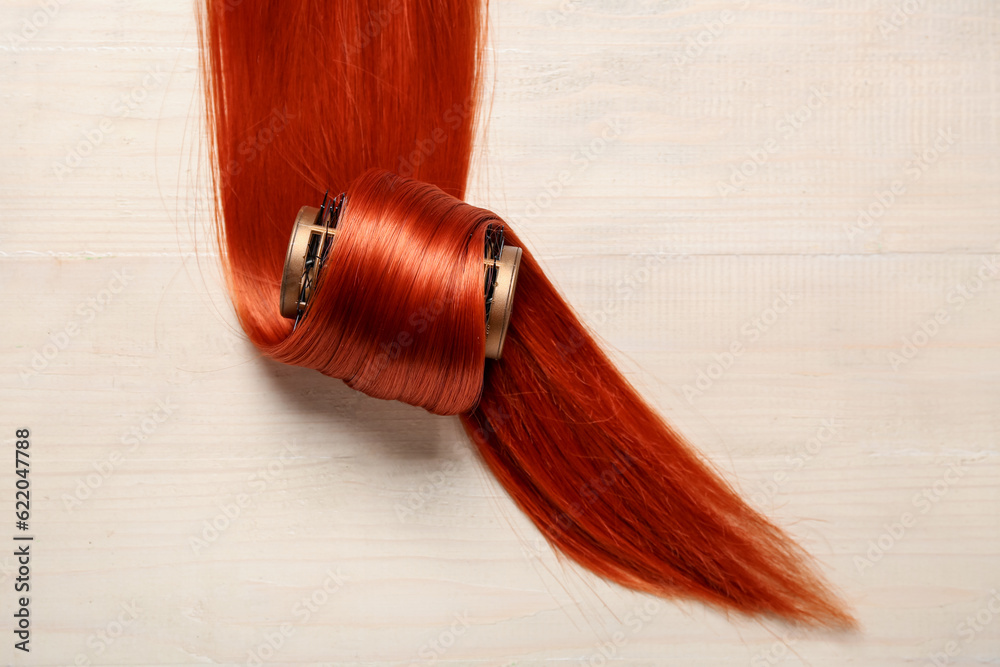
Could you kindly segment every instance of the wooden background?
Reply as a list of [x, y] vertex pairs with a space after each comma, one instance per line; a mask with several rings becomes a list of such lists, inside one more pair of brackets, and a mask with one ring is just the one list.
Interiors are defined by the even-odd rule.
[[367, 398], [315, 373], [262, 360], [235, 327], [210, 240], [193, 3], [144, 0], [6, 0], [0, 21], [0, 218], [2, 440], [2, 540], [14, 537], [14, 430], [31, 429], [31, 653], [14, 651], [14, 545], [0, 550], [0, 662], [29, 665], [355, 664], [360, 665], [975, 665], [1000, 663], [1000, 8], [994, 0], [655, 2], [651, 0], [497, 0], [491, 5], [493, 100], [469, 199], [507, 216], [638, 386], [749, 498], [797, 536], [855, 607], [864, 629], [850, 637], [805, 634], [776, 624], [724, 617], [697, 604], [649, 599], [606, 584], [556, 557], [479, 463], [454, 420]]

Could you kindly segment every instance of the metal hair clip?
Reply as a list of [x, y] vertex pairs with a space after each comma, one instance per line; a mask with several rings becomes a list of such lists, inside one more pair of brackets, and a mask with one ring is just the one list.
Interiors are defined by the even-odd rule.
[[338, 220], [346, 198], [344, 194], [338, 195], [331, 200], [327, 191], [320, 208], [303, 206], [297, 215], [284, 266], [280, 295], [280, 313], [286, 318], [295, 320], [293, 329], [297, 327], [305, 313], [307, 305], [334, 242]]
[[484, 253], [485, 273], [486, 357], [500, 360], [511, 315], [514, 295], [522, 253], [521, 248], [504, 244], [504, 233], [502, 225], [489, 225], [487, 229]]
[[[280, 291], [280, 311], [283, 317], [294, 320], [293, 331], [306, 315], [308, 304], [335, 241], [338, 220], [347, 199], [343, 193], [330, 200], [327, 193], [320, 208], [305, 206], [301, 208], [296, 217], [285, 261]], [[487, 228], [484, 252], [484, 289], [486, 332], [486, 358], [500, 359], [512, 311], [514, 293], [522, 253], [521, 249], [504, 243], [503, 226], [490, 224]]]

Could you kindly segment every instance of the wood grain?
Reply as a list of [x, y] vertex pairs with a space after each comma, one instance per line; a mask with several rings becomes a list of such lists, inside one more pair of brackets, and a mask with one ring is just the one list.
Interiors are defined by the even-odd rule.
[[[491, 113], [480, 140], [470, 199], [507, 217], [637, 385], [751, 500], [796, 534], [855, 607], [864, 629], [855, 637], [829, 637], [717, 614], [694, 603], [652, 600], [608, 585], [556, 557], [479, 463], [454, 420], [367, 398], [315, 373], [262, 361], [234, 324], [211, 243], [193, 7], [138, 0], [9, 0], [0, 21], [0, 219], [2, 443], [11, 452], [16, 428], [32, 429], [32, 653], [13, 650], [14, 549], [0, 556], [0, 661], [28, 665], [115, 664], [533, 665], [853, 665], [998, 664], [1000, 645], [1000, 12], [992, 0], [725, 2], [546, 0], [493, 2], [491, 9]], [[12, 538], [14, 474], [9, 463], [0, 473]]]

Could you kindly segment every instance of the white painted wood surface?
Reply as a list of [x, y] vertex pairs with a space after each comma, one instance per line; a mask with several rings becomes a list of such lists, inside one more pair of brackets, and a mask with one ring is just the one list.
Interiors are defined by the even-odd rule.
[[[2, 541], [14, 536], [14, 429], [31, 428], [31, 653], [14, 651], [14, 547], [0, 549], [0, 662], [29, 665], [283, 664], [596, 665], [975, 665], [1000, 663], [1000, 279], [1000, 7], [992, 0], [654, 2], [643, 0], [507, 0], [491, 3], [494, 100], [470, 199], [506, 215], [647, 396], [758, 504], [800, 538], [855, 607], [864, 629], [856, 637], [831, 637], [721, 616], [694, 603], [652, 600], [607, 585], [556, 558], [476, 460], [455, 421], [364, 397], [318, 374], [261, 360], [235, 327], [208, 236], [194, 21], [191, 3], [6, 0], [0, 21], [0, 272], [3, 280], [2, 387]], [[564, 173], [560, 193], [545, 192]]]

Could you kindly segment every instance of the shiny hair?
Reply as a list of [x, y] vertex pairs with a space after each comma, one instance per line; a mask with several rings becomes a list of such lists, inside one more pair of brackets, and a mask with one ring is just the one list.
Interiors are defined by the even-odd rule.
[[[807, 556], [785, 533], [752, 508], [631, 388], [525, 248], [502, 360], [484, 360], [483, 241], [488, 225], [503, 225], [508, 243], [523, 247], [515, 232], [493, 213], [463, 202], [480, 97], [485, 11], [482, 0], [205, 0], [200, 17], [203, 66], [216, 189], [218, 230], [230, 294], [243, 329], [257, 348], [278, 361], [316, 369], [374, 397], [402, 400], [437, 414], [458, 414], [489, 469], [554, 547], [603, 577], [636, 590], [698, 599], [720, 608], [812, 625], [849, 627], [854, 621], [814, 570]], [[347, 193], [334, 246], [299, 327], [279, 313], [279, 285], [294, 214], [302, 204], [318, 202], [326, 191]]]

